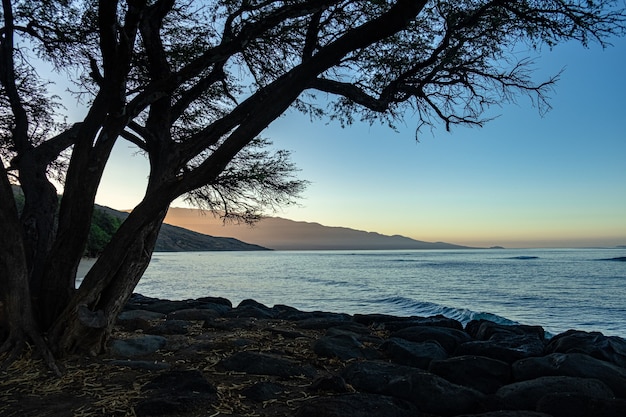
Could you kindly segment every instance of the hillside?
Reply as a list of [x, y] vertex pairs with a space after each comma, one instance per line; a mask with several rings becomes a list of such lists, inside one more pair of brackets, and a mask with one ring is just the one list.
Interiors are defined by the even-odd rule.
[[328, 227], [317, 223], [301, 222], [275, 217], [267, 217], [263, 219], [253, 227], [245, 225], [228, 224], [224, 225], [220, 219], [209, 214], [204, 216], [199, 210], [178, 208], [171, 208], [165, 220], [166, 223], [214, 236], [230, 236], [241, 240], [277, 250], [359, 250], [418, 249], [466, 249], [468, 247], [441, 242], [425, 242], [398, 235], [390, 236], [372, 232], [361, 231], [343, 227]]
[[[201, 251], [247, 251], [268, 250], [267, 248], [257, 245], [246, 243], [234, 238], [211, 236], [172, 225], [167, 224], [163, 224], [156, 243], [155, 252]], [[108, 207], [100, 206], [96, 205], [96, 209], [101, 210], [106, 213], [122, 220], [128, 216], [128, 213], [115, 210]]]

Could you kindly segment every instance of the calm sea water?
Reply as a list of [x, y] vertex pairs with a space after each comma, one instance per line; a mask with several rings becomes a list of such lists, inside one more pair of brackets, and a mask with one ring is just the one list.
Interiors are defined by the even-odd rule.
[[518, 323], [543, 326], [548, 332], [555, 334], [572, 328], [626, 337], [626, 263], [608, 259], [626, 256], [626, 249], [534, 249], [529, 250], [353, 251], [198, 252], [176, 253], [155, 253], [150, 265], [136, 291], [147, 296], [174, 299], [185, 299], [206, 296], [222, 296], [237, 304], [244, 299], [250, 298], [269, 306], [284, 303], [303, 310], [318, 310], [351, 313], [382, 313], [407, 316], [442, 314], [465, 322], [477, 318], [485, 318], [505, 323]]

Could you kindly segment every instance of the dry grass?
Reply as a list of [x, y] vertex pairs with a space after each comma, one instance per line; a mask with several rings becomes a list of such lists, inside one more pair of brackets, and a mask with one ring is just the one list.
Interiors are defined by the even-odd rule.
[[[311, 344], [323, 331], [295, 329], [292, 322], [249, 319], [245, 328], [227, 330], [203, 329], [200, 322], [194, 323], [186, 336], [169, 336], [166, 348], [148, 357], [139, 359], [169, 364], [170, 370], [198, 370], [217, 390], [217, 399], [191, 411], [187, 410], [175, 415], [192, 416], [272, 416], [292, 414], [301, 402], [319, 395], [308, 390], [312, 380], [305, 378], [282, 378], [233, 372], [221, 372], [215, 367], [221, 360], [241, 350], [271, 353], [314, 366], [321, 375], [338, 371], [344, 364], [340, 361], [320, 358], [311, 351]], [[59, 363], [66, 369], [61, 379], [48, 371], [44, 363], [29, 352], [9, 367], [6, 372], [0, 375], [0, 415], [4, 417], [45, 416], [63, 417], [136, 416], [136, 406], [151, 394], [143, 387], [163, 371], [138, 370], [112, 364], [113, 357], [105, 355], [97, 358], [71, 357]], [[241, 391], [260, 382], [278, 382], [286, 389], [280, 398], [261, 402], [254, 402], [244, 396]], [[118, 328], [114, 333], [114, 338], [132, 338], [138, 334], [126, 332]], [[287, 338], [272, 329], [286, 330], [300, 333], [300, 337]]]

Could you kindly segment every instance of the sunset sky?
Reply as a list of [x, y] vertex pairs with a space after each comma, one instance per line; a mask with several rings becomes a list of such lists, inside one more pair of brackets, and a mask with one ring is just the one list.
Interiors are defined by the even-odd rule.
[[[311, 182], [298, 206], [287, 208], [272, 215], [286, 218], [389, 234], [398, 234], [425, 241], [439, 241], [476, 246], [535, 247], [573, 247], [626, 245], [626, 76], [626, 39], [613, 40], [614, 47], [604, 50], [595, 44], [586, 49], [575, 43], [543, 51], [536, 62], [538, 81], [565, 69], [550, 102], [553, 107], [543, 118], [526, 97], [520, 97], [518, 104], [492, 109], [490, 115], [499, 117], [482, 128], [454, 128], [448, 133], [443, 126], [421, 132], [418, 143], [415, 139], [416, 120], [409, 115], [398, 133], [386, 127], [356, 124], [346, 129], [291, 112], [271, 125], [264, 133], [278, 148], [292, 151], [292, 159], [300, 169], [299, 177]], [[147, 173], [147, 161], [122, 141], [116, 148], [97, 198], [98, 203], [118, 209], [130, 209], [142, 198]]]

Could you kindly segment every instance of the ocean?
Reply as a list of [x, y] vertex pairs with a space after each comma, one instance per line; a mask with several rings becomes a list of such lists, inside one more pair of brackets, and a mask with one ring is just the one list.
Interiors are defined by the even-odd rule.
[[626, 262], [615, 259], [626, 256], [626, 249], [492, 249], [482, 250], [321, 251], [203, 252], [155, 253], [145, 274], [135, 291], [146, 296], [178, 300], [210, 296], [226, 297], [235, 305], [245, 299], [253, 299], [266, 305], [286, 304], [307, 311], [317, 310], [348, 313], [379, 313], [403, 316], [429, 316], [439, 314], [459, 320], [464, 324], [473, 319], [483, 318], [502, 323], [539, 325], [552, 335], [571, 329], [594, 331], [626, 338]]

